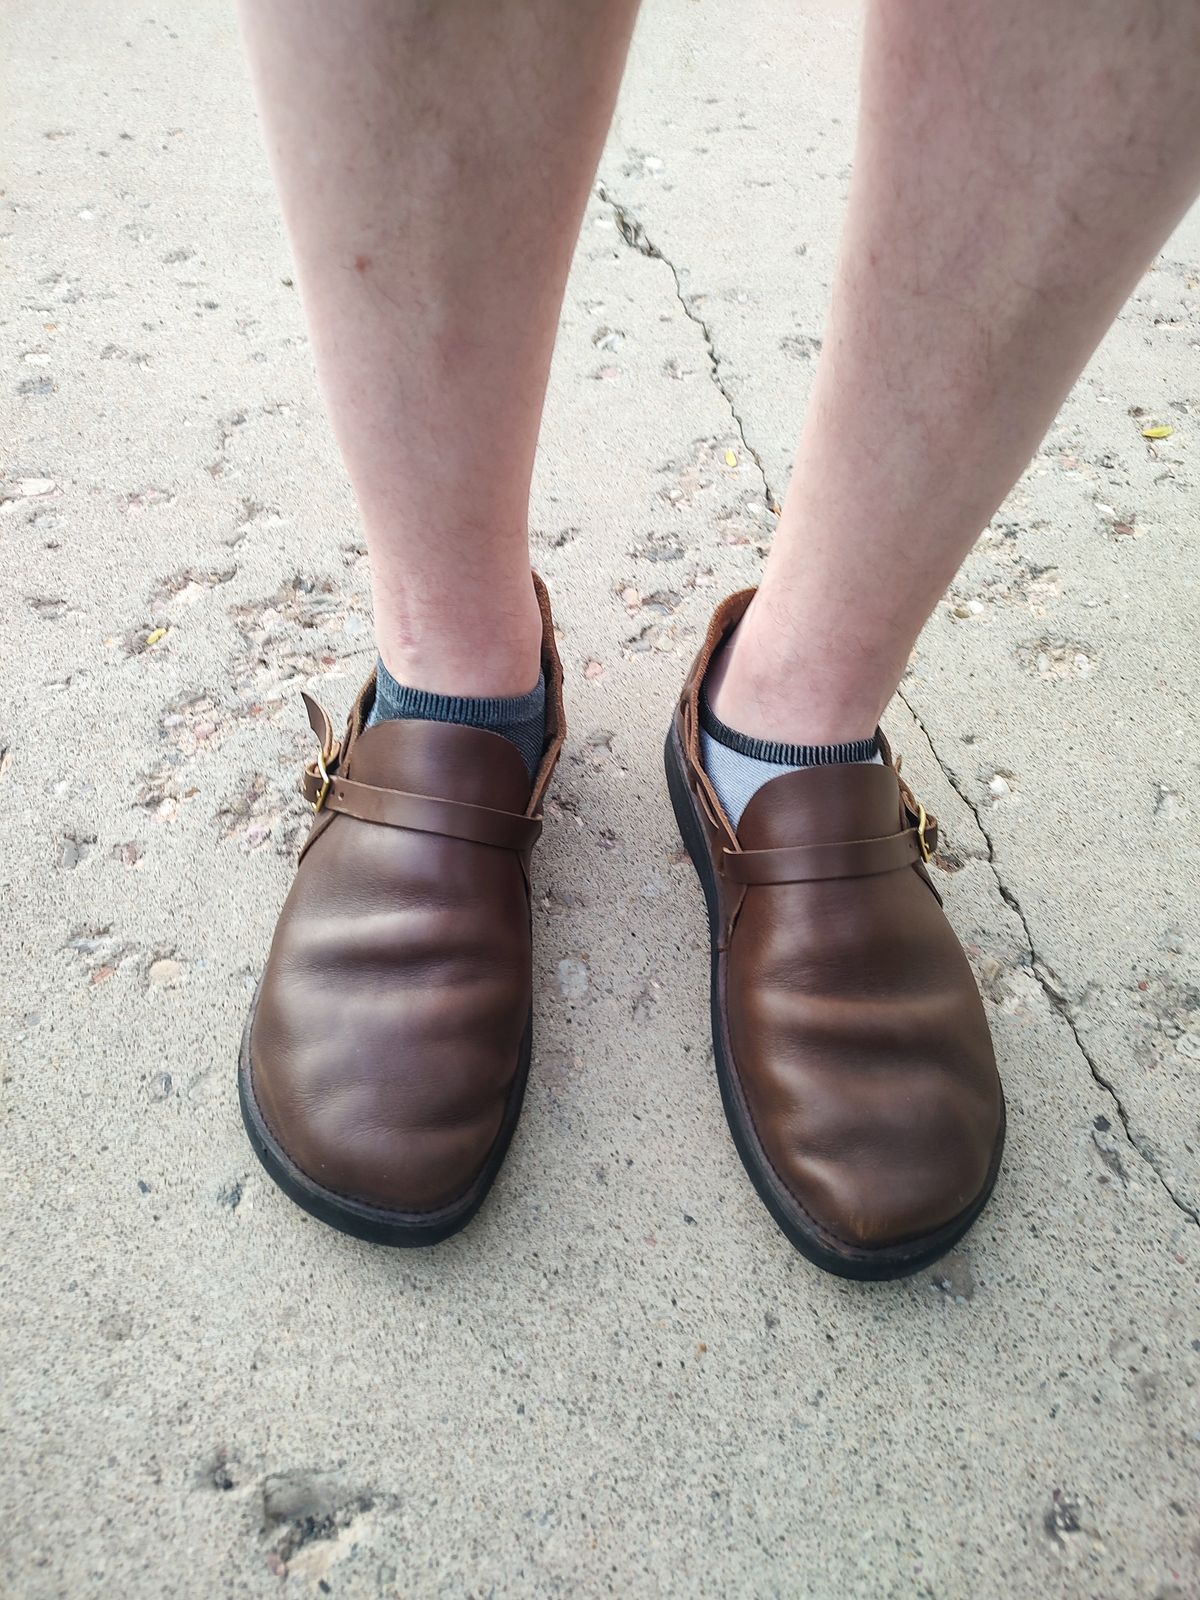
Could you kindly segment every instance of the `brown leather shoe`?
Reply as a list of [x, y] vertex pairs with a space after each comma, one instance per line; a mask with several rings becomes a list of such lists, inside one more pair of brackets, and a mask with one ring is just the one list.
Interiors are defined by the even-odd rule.
[[373, 676], [358, 696], [340, 747], [325, 712], [304, 696], [321, 751], [306, 767], [302, 786], [316, 813], [243, 1036], [239, 1077], [242, 1118], [267, 1173], [304, 1209], [345, 1232], [396, 1246], [432, 1244], [463, 1228], [481, 1204], [506, 1153], [522, 1101], [531, 1053], [531, 964], [530, 857], [541, 828], [539, 808], [564, 740], [562, 680], [546, 588], [534, 578], [542, 611], [547, 710], [547, 742], [533, 785], [516, 746], [492, 731], [437, 722], [391, 721], [363, 728], [375, 693]]
[[675, 814], [707, 899], [712, 952], [711, 1011], [715, 1056], [725, 1110], [738, 1151], [761, 1197], [790, 1241], [819, 1266], [846, 1277], [880, 1279], [904, 1275], [931, 1263], [965, 1233], [988, 1199], [997, 1174], [1005, 1128], [1004, 1103], [984, 1010], [968, 962], [942, 910], [927, 868], [938, 830], [890, 763], [819, 766], [772, 779], [750, 799], [734, 832], [701, 766], [698, 691], [712, 654], [741, 618], [754, 590], [729, 597], [717, 610], [685, 686], [666, 744], [666, 769]]

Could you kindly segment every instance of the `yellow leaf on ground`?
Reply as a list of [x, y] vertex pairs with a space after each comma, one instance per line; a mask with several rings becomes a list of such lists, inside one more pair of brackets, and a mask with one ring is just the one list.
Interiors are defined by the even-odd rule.
[[1142, 437], [1148, 440], [1161, 440], [1171, 437], [1175, 431], [1171, 425], [1154, 425], [1141, 429]]
[[146, 648], [154, 645], [166, 636], [168, 629], [164, 627], [159, 627], [151, 632], [146, 639]]
[[737, 465], [737, 457], [735, 453], [732, 449], [727, 449], [725, 453], [725, 458], [726, 464], [732, 467]]

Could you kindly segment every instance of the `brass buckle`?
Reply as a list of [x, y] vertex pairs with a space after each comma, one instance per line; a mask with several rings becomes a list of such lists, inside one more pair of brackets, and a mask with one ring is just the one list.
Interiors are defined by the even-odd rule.
[[313, 802], [314, 813], [320, 812], [328, 794], [332, 781], [326, 766], [323, 750], [319, 750], [316, 759], [316, 765], [322, 780], [321, 786]]
[[925, 834], [928, 818], [924, 807], [918, 800], [917, 804], [918, 812], [918, 839], [922, 862], [927, 864], [931, 859], [931, 852]]

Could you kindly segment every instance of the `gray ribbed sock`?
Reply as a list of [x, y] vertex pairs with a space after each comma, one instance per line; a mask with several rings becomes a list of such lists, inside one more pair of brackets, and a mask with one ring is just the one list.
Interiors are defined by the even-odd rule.
[[509, 740], [522, 754], [532, 782], [540, 763], [545, 743], [545, 679], [543, 673], [534, 688], [525, 695], [506, 697], [474, 697], [443, 695], [398, 684], [381, 660], [377, 664], [375, 699], [365, 725], [369, 727], [388, 720], [419, 720], [438, 721], [482, 728], [499, 734]]
[[875, 737], [831, 745], [794, 745], [750, 738], [727, 726], [712, 712], [703, 684], [700, 693], [700, 745], [704, 768], [733, 827], [737, 827], [745, 807], [759, 787], [784, 773], [813, 766], [862, 762], [884, 763]]

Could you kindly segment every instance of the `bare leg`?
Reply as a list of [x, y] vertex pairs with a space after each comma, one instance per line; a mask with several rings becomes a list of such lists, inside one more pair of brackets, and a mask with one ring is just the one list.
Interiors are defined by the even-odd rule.
[[915, 637], [976, 538], [1029, 459], [1068, 390], [1138, 277], [1200, 186], [1200, 5], [1099, 0], [1056, 6], [1033, 0], [996, 5], [984, 0], [872, 0], [868, 17], [857, 157], [829, 325], [787, 498], [762, 586], [712, 685], [713, 708], [724, 721], [752, 736], [812, 744], [869, 736], [900, 678]]
[[556, 325], [572, 249], [617, 90], [637, 0], [316, 0], [241, 0], [241, 19], [328, 408], [358, 501], [371, 558], [377, 637], [385, 665], [403, 683], [446, 694], [520, 695], [538, 678], [541, 624], [530, 580], [527, 541], [528, 493]]

